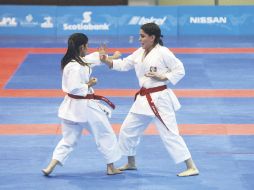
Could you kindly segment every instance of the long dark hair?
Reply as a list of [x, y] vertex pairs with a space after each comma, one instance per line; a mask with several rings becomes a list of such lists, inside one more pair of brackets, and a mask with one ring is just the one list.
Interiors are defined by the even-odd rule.
[[154, 35], [155, 37], [154, 45], [159, 44], [163, 46], [163, 42], [161, 38], [164, 37], [161, 35], [161, 31], [160, 28], [157, 24], [153, 23], [145, 23], [147, 24], [143, 24], [141, 27], [141, 28], [145, 33], [149, 35], [149, 36]]
[[88, 38], [85, 34], [81, 33], [75, 33], [71, 35], [68, 40], [68, 48], [66, 52], [61, 61], [61, 69], [63, 70], [66, 65], [72, 60], [74, 60], [78, 62], [79, 64], [83, 65], [87, 65], [80, 57], [80, 46], [82, 45], [86, 45], [88, 42]]

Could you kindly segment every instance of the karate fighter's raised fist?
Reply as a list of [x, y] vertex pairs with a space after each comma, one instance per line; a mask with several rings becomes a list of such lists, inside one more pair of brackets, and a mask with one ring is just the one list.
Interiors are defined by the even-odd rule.
[[93, 78], [90, 78], [89, 82], [87, 84], [89, 87], [94, 86], [97, 82], [98, 81], [97, 78], [91, 77]]
[[157, 72], [149, 72], [144, 75], [147, 77], [149, 77], [159, 81], [164, 81], [168, 80], [166, 76], [158, 74]]

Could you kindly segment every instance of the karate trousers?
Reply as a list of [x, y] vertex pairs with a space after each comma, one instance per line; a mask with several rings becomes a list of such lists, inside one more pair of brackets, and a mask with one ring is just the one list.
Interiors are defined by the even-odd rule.
[[192, 157], [182, 137], [180, 136], [176, 120], [175, 112], [173, 106], [165, 105], [161, 104], [158, 108], [159, 113], [166, 126], [154, 115], [148, 115], [140, 114], [129, 112], [122, 125], [120, 130], [119, 139], [119, 145], [123, 155], [128, 156], [136, 156], [136, 149], [140, 141], [141, 136], [145, 130], [152, 121], [154, 122], [164, 145], [169, 154], [175, 163], [180, 163]]
[[93, 136], [98, 149], [102, 154], [105, 159], [107, 164], [115, 162], [121, 158], [121, 151], [120, 151], [116, 136], [113, 130], [105, 113], [88, 107], [88, 122], [74, 122], [66, 119], [62, 119], [61, 123], [62, 131], [62, 138], [56, 147], [53, 153], [53, 158], [59, 161], [62, 166], [68, 158], [70, 154], [76, 146], [84, 128], [88, 130]]

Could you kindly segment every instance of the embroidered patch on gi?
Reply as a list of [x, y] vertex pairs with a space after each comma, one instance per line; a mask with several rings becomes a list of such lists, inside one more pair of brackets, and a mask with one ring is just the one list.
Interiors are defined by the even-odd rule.
[[151, 66], [150, 68], [150, 72], [157, 72], [157, 67]]

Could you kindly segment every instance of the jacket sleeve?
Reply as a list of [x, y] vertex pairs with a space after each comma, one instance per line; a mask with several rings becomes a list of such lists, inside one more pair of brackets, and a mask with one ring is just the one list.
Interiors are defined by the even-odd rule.
[[128, 71], [134, 68], [135, 63], [136, 65], [135, 59], [137, 55], [140, 50], [139, 48], [138, 50], [137, 50], [130, 55], [126, 57], [127, 58], [113, 60], [113, 65], [112, 69], [114, 70], [121, 71]]
[[84, 61], [92, 65], [89, 65], [92, 67], [102, 65], [100, 60], [99, 53], [100, 52], [94, 52], [90, 54], [89, 54], [84, 57]]
[[88, 94], [88, 86], [86, 83], [82, 82], [80, 70], [80, 66], [77, 64], [73, 64], [71, 65], [67, 65], [64, 70], [63, 74], [62, 83], [62, 88], [64, 92], [76, 95], [85, 96]]
[[165, 48], [163, 52], [162, 50], [163, 61], [164, 59], [165, 64], [168, 68], [169, 70], [165, 75], [168, 79], [173, 85], [177, 84], [184, 76], [185, 74], [185, 70], [182, 62], [177, 58], [175, 56], [168, 48]]

